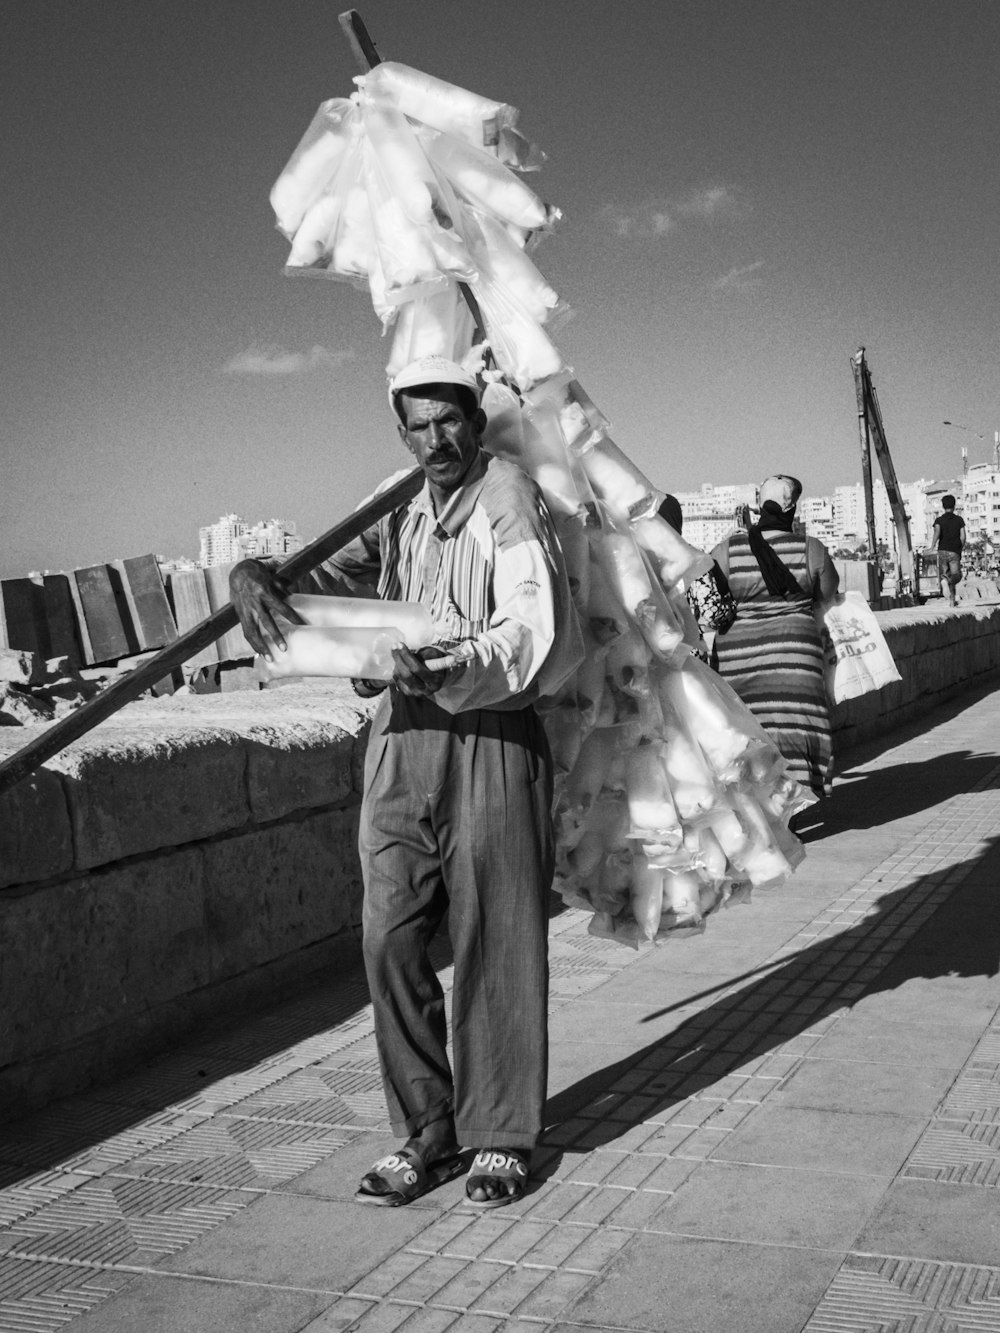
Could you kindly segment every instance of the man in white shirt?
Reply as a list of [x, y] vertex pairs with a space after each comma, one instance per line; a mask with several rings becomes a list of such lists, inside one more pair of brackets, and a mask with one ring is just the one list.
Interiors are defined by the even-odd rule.
[[[582, 659], [582, 642], [559, 545], [538, 487], [517, 467], [482, 452], [484, 418], [475, 377], [446, 359], [430, 356], [403, 370], [389, 388], [402, 439], [425, 474], [425, 486], [412, 501], [392, 512], [309, 577], [309, 590], [424, 602], [438, 628], [438, 643], [426, 650], [395, 649], [395, 673], [375, 716], [367, 754], [359, 849], [365, 878], [364, 947], [385, 1089], [393, 1131], [407, 1142], [364, 1175], [355, 1198], [384, 1206], [404, 1205], [460, 1170], [460, 1146], [478, 1149], [465, 1186], [470, 1203], [494, 1208], [520, 1197], [528, 1180], [530, 1151], [541, 1130], [547, 1071], [547, 896], [553, 873], [551, 758], [534, 703], [557, 689]], [[233, 601], [252, 647], [267, 654], [281, 649], [284, 589], [261, 562], [244, 561], [232, 571]], [[454, 1072], [446, 1054], [444, 998], [427, 949], [446, 911], [455, 960], [452, 1031]], [[373, 693], [381, 683], [356, 682], [359, 693]]]

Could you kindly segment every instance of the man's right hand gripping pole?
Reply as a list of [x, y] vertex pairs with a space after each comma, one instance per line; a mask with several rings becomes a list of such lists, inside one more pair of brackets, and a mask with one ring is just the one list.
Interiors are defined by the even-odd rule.
[[285, 652], [286, 644], [281, 624], [300, 624], [304, 623], [296, 611], [287, 604], [288, 586], [274, 571], [260, 561], [248, 559], [236, 564], [231, 571], [229, 580], [232, 604], [237, 612], [245, 637], [255, 652], [272, 662], [275, 651]]

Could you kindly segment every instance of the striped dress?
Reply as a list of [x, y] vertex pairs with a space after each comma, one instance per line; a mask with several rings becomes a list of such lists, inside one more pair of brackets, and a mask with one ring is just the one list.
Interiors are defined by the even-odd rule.
[[[745, 532], [735, 533], [716, 552], [738, 606], [738, 617], [726, 634], [716, 638], [719, 671], [773, 738], [788, 763], [790, 775], [820, 795], [829, 787], [832, 765], [831, 731], [820, 636], [813, 617], [813, 568], [827, 556], [822, 544], [799, 534], [773, 530], [763, 534], [802, 588], [801, 598], [770, 596]], [[812, 561], [808, 559], [810, 547], [814, 548]]]

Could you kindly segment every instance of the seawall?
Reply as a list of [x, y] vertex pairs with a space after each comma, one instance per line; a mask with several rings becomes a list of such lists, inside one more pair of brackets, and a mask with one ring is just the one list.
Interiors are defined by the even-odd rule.
[[[344, 682], [300, 682], [276, 690], [149, 700], [129, 706], [0, 800], [0, 1119], [8, 1118], [89, 1084], [171, 1044], [179, 1034], [235, 1006], [252, 1006], [358, 954], [362, 886], [355, 848], [364, 752], [374, 705], [358, 700]], [[839, 751], [892, 731], [964, 690], [1000, 679], [1000, 606], [977, 605], [952, 611], [922, 607], [878, 614], [903, 680], [837, 708], [834, 717]], [[0, 729], [0, 758], [16, 750], [29, 734], [20, 728]]]

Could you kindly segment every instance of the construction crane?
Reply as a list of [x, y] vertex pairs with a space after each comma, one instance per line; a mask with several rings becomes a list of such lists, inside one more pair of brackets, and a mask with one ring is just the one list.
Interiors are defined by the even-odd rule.
[[851, 359], [855, 383], [861, 450], [862, 473], [865, 502], [868, 546], [873, 558], [877, 558], [877, 540], [875, 526], [871, 454], [873, 445], [880, 467], [896, 531], [898, 552], [897, 583], [897, 598], [905, 604], [912, 604], [914, 597], [914, 556], [908, 518], [891, 457], [874, 386], [862, 345]]

